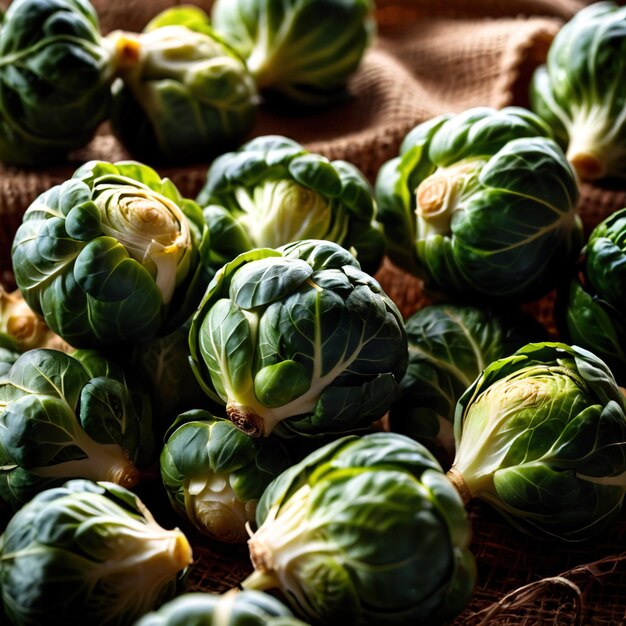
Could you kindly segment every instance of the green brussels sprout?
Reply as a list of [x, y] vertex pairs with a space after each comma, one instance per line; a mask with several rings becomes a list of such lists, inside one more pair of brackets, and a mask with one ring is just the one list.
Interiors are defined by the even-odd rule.
[[2, 337], [0, 335], [0, 379], [6, 376], [6, 375], [12, 366], [19, 357], [21, 353], [12, 349], [5, 344]]
[[97, 347], [125, 341], [140, 341], [173, 331], [185, 321], [200, 300], [208, 278], [201, 262], [208, 239], [201, 210], [193, 201], [183, 198], [173, 184], [145, 165], [131, 161], [114, 163], [91, 161], [80, 167], [71, 179], [41, 194], [26, 211], [13, 243], [12, 258], [16, 282], [29, 306], [43, 317], [52, 330], [75, 347]]
[[384, 226], [388, 255], [396, 265], [424, 279], [426, 288], [460, 298], [477, 300], [526, 301], [540, 297], [556, 286], [558, 278], [574, 259], [582, 244], [582, 224], [575, 211], [578, 191], [575, 175], [557, 144], [549, 138], [550, 130], [535, 114], [520, 108], [508, 107], [501, 110], [478, 107], [453, 116], [441, 116], [418, 126], [407, 135], [400, 148], [400, 155], [384, 164], [377, 175], [376, 190], [379, 211], [378, 218]]
[[144, 342], [135, 343], [121, 360], [126, 368], [134, 373], [137, 379], [149, 393], [152, 400], [153, 412], [153, 430], [156, 438], [162, 440], [165, 433], [172, 425], [179, 414], [195, 408], [212, 408], [214, 405], [204, 392], [196, 379], [189, 362], [188, 336], [190, 323], [186, 323], [172, 333]]
[[188, 520], [201, 532], [217, 540], [232, 543], [243, 543], [248, 539], [247, 524], [254, 521], [257, 502], [268, 484], [291, 464], [289, 456], [282, 443], [274, 438], [264, 439], [252, 438], [242, 432], [229, 420], [215, 417], [206, 411], [194, 410], [181, 415], [178, 423], [182, 423], [167, 438], [160, 457], [161, 474], [170, 502], [177, 513]]
[[242, 59], [202, 21], [203, 11], [194, 7], [178, 7], [164, 12], [152, 20], [141, 34], [119, 31], [109, 34], [108, 39], [118, 52], [120, 77], [113, 85], [112, 130], [136, 158], [152, 161], [173, 162], [203, 160], [238, 145], [250, 131], [255, 120], [258, 98], [256, 86]]
[[321, 239], [333, 241], [353, 250], [363, 270], [372, 274], [377, 271], [384, 253], [384, 240], [381, 230], [374, 221], [375, 201], [368, 181], [356, 167], [345, 161], [337, 160], [330, 162], [324, 157], [307, 151], [297, 142], [282, 136], [264, 136], [253, 139], [235, 151], [218, 157], [209, 168], [206, 183], [196, 200], [202, 206], [208, 206], [204, 214], [209, 226], [212, 251], [221, 251], [216, 261], [230, 262], [238, 253], [261, 247], [275, 248], [302, 239]]
[[345, 96], [347, 81], [358, 68], [365, 51], [375, 32], [376, 24], [373, 17], [374, 3], [370, 0], [215, 0], [211, 16], [214, 29], [241, 54], [260, 89], [276, 92], [296, 102], [308, 105], [326, 104]]
[[555, 316], [562, 336], [569, 342], [590, 350], [608, 364], [617, 380], [622, 384], [626, 383], [626, 209], [621, 209], [608, 217], [594, 229], [581, 253], [577, 275], [559, 288], [555, 310]]
[[373, 433], [361, 437], [349, 436], [322, 447], [276, 478], [265, 491], [257, 508], [258, 529], [248, 543], [255, 571], [242, 584], [245, 589], [280, 589], [298, 616], [315, 623], [352, 624], [433, 624], [453, 617], [464, 608], [473, 590], [475, 575], [474, 558], [469, 550], [470, 528], [461, 500], [435, 460], [423, 446], [402, 435], [390, 433]]
[[131, 487], [137, 483], [139, 476], [136, 465], [142, 465], [153, 452], [151, 425], [151, 407], [145, 394], [130, 382], [119, 367], [90, 351], [80, 352], [73, 356], [51, 349], [36, 349], [21, 354], [0, 382], [0, 497], [13, 508], [17, 508], [42, 490], [74, 477], [108, 481]]
[[582, 180], [591, 180], [608, 177], [626, 177], [626, 86], [626, 8], [613, 2], [597, 2], [580, 11], [560, 29], [550, 47], [546, 64], [539, 67], [534, 73], [530, 90], [531, 106], [552, 128], [557, 139], [567, 150], [567, 157]]
[[114, 55], [100, 35], [96, 12], [87, 0], [13, 0], [5, 14], [0, 27], [0, 161], [21, 165], [35, 165], [60, 159], [73, 149], [81, 147], [88, 143], [100, 123], [108, 116], [111, 102], [110, 87], [115, 71]]
[[255, 591], [240, 591], [233, 590], [221, 595], [209, 593], [188, 593], [168, 602], [156, 611], [148, 614], [138, 621], [134, 626], [305, 626], [304, 622], [294, 618], [292, 612], [281, 602], [268, 594]]
[[347, 432], [366, 427], [385, 414], [394, 398], [407, 361], [407, 341], [402, 318], [396, 306], [373, 278], [359, 269], [358, 261], [337, 243], [306, 239], [277, 249], [257, 249], [240, 255], [217, 272], [193, 318], [189, 338], [192, 367], [207, 394], [225, 406], [228, 417], [246, 433], [254, 436], [306, 434], [313, 435]]
[[528, 316], [509, 310], [500, 311], [454, 304], [433, 304], [418, 310], [407, 319], [405, 325], [408, 337], [409, 357], [407, 370], [400, 383], [400, 395], [391, 408], [389, 422], [392, 431], [408, 435], [428, 447], [445, 467], [449, 467], [454, 457], [455, 449], [453, 425], [456, 404], [460, 397], [487, 365], [500, 358], [508, 356], [530, 341], [542, 341], [548, 337], [545, 328]]
[[185, 571], [192, 559], [192, 551], [187, 539], [178, 529], [167, 530], [158, 525], [141, 501], [129, 491], [112, 483], [72, 480], [62, 486], [42, 492], [18, 511], [8, 524], [0, 541], [0, 588], [6, 614], [12, 624], [20, 626], [94, 623], [100, 626], [130, 626], [138, 618], [175, 595]]
[[465, 500], [479, 498], [489, 503], [517, 527], [533, 535], [539, 533], [566, 541], [582, 541], [605, 530], [619, 513], [626, 488], [626, 408], [625, 399], [605, 363], [584, 349], [559, 343], [527, 344], [513, 355], [493, 362], [460, 398], [455, 417], [456, 458], [448, 474]]

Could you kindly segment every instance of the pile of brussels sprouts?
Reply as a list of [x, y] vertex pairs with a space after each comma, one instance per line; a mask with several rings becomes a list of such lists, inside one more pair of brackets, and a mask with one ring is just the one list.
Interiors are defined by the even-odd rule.
[[119, 30], [103, 35], [99, 28], [98, 16], [88, 0], [13, 0], [5, 14], [0, 16], [0, 162], [22, 166], [46, 165], [65, 158], [69, 152], [87, 144], [103, 121], [110, 120], [113, 132], [134, 157], [155, 163], [205, 161], [230, 148], [236, 148], [251, 131], [260, 102], [278, 99], [299, 108], [324, 106], [348, 97], [347, 82], [358, 67], [375, 31], [372, 0], [330, 0], [275, 2], [224, 0], [215, 1], [211, 17], [195, 6], [178, 6], [164, 11], [152, 19], [140, 33]]
[[[397, 156], [382, 166], [373, 186], [354, 165], [315, 154], [286, 136], [257, 137], [216, 156], [197, 199], [185, 198], [172, 182], [141, 161], [84, 162], [68, 180], [45, 191], [26, 210], [11, 249], [17, 292], [0, 291], [0, 492], [6, 523], [0, 541], [0, 616], [18, 626], [56, 624], [59, 618], [107, 625], [274, 624], [437, 624], [460, 615], [472, 595], [477, 576], [466, 504], [475, 498], [486, 501], [522, 532], [558, 541], [585, 541], [608, 529], [620, 512], [626, 490], [626, 396], [625, 317], [626, 209], [611, 215], [586, 236], [576, 211], [580, 179], [559, 144], [559, 127], [520, 107], [479, 107], [425, 121], [406, 135]], [[139, 150], [186, 152], [167, 138], [190, 115], [208, 129], [216, 109], [205, 109], [197, 90], [208, 73], [224, 78], [219, 96], [236, 110], [258, 86], [302, 102], [327, 102], [341, 94], [371, 32], [368, 3], [324, 0], [290, 3], [216, 1], [214, 12], [215, 35], [202, 11], [179, 7], [156, 17], [142, 34], [117, 32], [102, 39], [91, 6], [81, 0], [15, 0], [0, 31], [0, 78], [22, 88], [28, 74], [43, 100], [59, 106], [58, 121], [78, 121], [77, 102], [33, 79], [34, 68], [53, 78], [55, 57], [93, 79], [93, 91], [82, 89], [82, 129], [90, 98], [133, 113], [114, 121], [118, 134]], [[206, 542], [247, 543], [253, 571], [237, 588], [221, 595], [185, 592], [186, 577], [194, 564], [192, 544]], [[375, 277], [385, 255], [399, 268], [420, 278], [431, 302], [405, 318]], [[0, 120], [0, 150], [11, 152], [14, 140], [30, 155], [70, 150], [64, 139], [31, 148], [4, 108]], [[521, 306], [555, 292], [555, 333], [524, 313]], [[335, 46], [313, 60], [293, 53], [293, 45], [326, 50], [322, 33]], [[604, 2], [595, 17], [609, 31], [618, 10]], [[556, 39], [547, 72], [569, 30], [585, 29], [577, 16]], [[301, 32], [316, 15], [321, 28], [303, 42]], [[249, 69], [254, 77], [231, 91], [225, 87]], [[147, 489], [158, 506], [151, 512], [138, 495]], [[229, 128], [234, 120], [222, 110], [220, 120]], [[168, 530], [170, 512], [182, 527]], [[203, 134], [189, 126], [192, 141]]]

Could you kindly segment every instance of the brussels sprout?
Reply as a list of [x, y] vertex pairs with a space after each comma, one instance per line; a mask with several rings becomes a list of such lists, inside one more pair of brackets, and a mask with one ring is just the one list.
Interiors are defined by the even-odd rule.
[[462, 396], [458, 403], [455, 419], [456, 457], [449, 474], [466, 501], [473, 497], [485, 500], [521, 529], [534, 535], [538, 532], [567, 541], [584, 540], [606, 529], [619, 512], [626, 488], [626, 402], [606, 364], [588, 351], [560, 343], [538, 343], [525, 346], [511, 356], [492, 363]]
[[508, 356], [530, 341], [543, 341], [547, 334], [543, 326], [531, 318], [513, 311], [498, 311], [453, 304], [434, 304], [420, 309], [408, 318], [405, 325], [408, 337], [409, 359], [407, 371], [400, 383], [400, 396], [393, 405], [390, 414], [390, 426], [392, 431], [406, 434], [426, 445], [437, 457], [444, 467], [449, 467], [454, 457], [455, 447], [453, 431], [454, 412], [458, 399], [487, 365], [500, 358]]
[[560, 332], [569, 342], [590, 350], [605, 361], [621, 385], [626, 383], [626, 208], [609, 216], [593, 230], [579, 260], [580, 273], [559, 289], [555, 315]]
[[295, 102], [310, 105], [326, 104], [345, 96], [347, 81], [357, 69], [367, 47], [375, 32], [374, 5], [373, 0], [215, 0], [211, 16], [214, 29], [241, 54], [260, 89], [276, 92]]
[[189, 338], [193, 368], [200, 383], [209, 395], [226, 406], [228, 417], [245, 432], [253, 436], [266, 436], [275, 431], [278, 435], [341, 433], [363, 428], [384, 415], [394, 398], [407, 361], [407, 340], [401, 316], [397, 308], [374, 279], [359, 269], [358, 261], [338, 244], [326, 241], [306, 240], [276, 249], [258, 249], [242, 254], [219, 270], [213, 279], [193, 319]]
[[18, 289], [8, 293], [0, 284], [0, 339], [7, 349], [12, 349], [19, 352], [35, 348], [48, 348], [69, 352], [74, 349], [57, 335], [50, 330], [39, 316], [34, 313], [26, 303]]
[[127, 487], [135, 485], [138, 479], [137, 465], [149, 457], [153, 447], [150, 406], [144, 394], [129, 381], [119, 367], [90, 351], [78, 353], [76, 358], [55, 350], [35, 349], [22, 354], [0, 381], [0, 495], [13, 509], [18, 507], [40, 491], [74, 477], [115, 482]]
[[[107, 36], [120, 56], [120, 77], [113, 85], [114, 100], [111, 117], [113, 131], [134, 155], [144, 160], [176, 162], [205, 159], [238, 145], [250, 131], [255, 119], [258, 97], [255, 83], [241, 58], [206, 25], [202, 25], [203, 11], [193, 7], [179, 7], [164, 12], [153, 20], [141, 35], [117, 30]], [[194, 18], [198, 13], [201, 30], [195, 29]]]
[[0, 379], [6, 375], [12, 366], [19, 357], [20, 353], [6, 346], [0, 336]]
[[582, 247], [582, 224], [575, 211], [578, 190], [575, 176], [558, 145], [549, 138], [549, 128], [535, 115], [521, 108], [511, 107], [500, 110], [478, 107], [453, 116], [442, 116], [415, 127], [403, 141], [399, 156], [385, 163], [377, 175], [376, 192], [379, 209], [378, 219], [384, 224], [388, 256], [398, 266], [423, 278], [428, 289], [473, 300], [526, 301], [540, 297], [556, 286], [557, 280]]
[[349, 436], [322, 447], [279, 476], [265, 491], [257, 509], [258, 529], [249, 541], [251, 558], [256, 570], [242, 584], [245, 589], [280, 588], [298, 616], [316, 623], [351, 624], [433, 624], [453, 617], [463, 609], [472, 592], [475, 578], [474, 561], [469, 549], [470, 527], [460, 499], [434, 459], [423, 446], [401, 435], [390, 433], [375, 433], [361, 437]]
[[156, 611], [143, 617], [135, 626], [305, 626], [304, 622], [294, 618], [290, 610], [274, 597], [264, 593], [253, 591], [241, 591], [231, 590], [225, 594], [219, 595], [208, 593], [188, 593], [168, 602]]
[[358, 169], [345, 161], [332, 161], [306, 150], [298, 143], [282, 136], [264, 136], [253, 139], [235, 151], [218, 157], [209, 168], [206, 183], [196, 200], [203, 206], [210, 205], [204, 210], [211, 238], [211, 250], [223, 251], [216, 261], [230, 261], [239, 253], [255, 248], [265, 247], [274, 248], [302, 239], [325, 239], [353, 249], [364, 272], [376, 273], [384, 253], [384, 240], [381, 230], [374, 221], [375, 203], [369, 183]]
[[291, 464], [289, 456], [281, 443], [275, 439], [254, 439], [243, 433], [229, 420], [214, 417], [206, 411], [194, 410], [181, 415], [179, 419], [183, 423], [170, 434], [161, 453], [160, 461], [161, 475], [171, 503], [177, 513], [187, 519], [201, 532], [221, 541], [233, 543], [246, 542], [248, 535], [246, 524], [253, 521], [257, 502], [268, 484]]
[[626, 60], [626, 7], [619, 7], [615, 2], [598, 2], [579, 11], [557, 34], [549, 50], [547, 64], [539, 67], [534, 74], [530, 91], [531, 106], [551, 127], [561, 145], [567, 148], [567, 157], [582, 179], [590, 180], [608, 177], [626, 177]]
[[207, 277], [200, 260], [209, 238], [200, 208], [192, 201], [183, 198], [173, 184], [145, 165], [130, 161], [113, 164], [101, 161], [91, 161], [80, 167], [71, 179], [46, 191], [36, 199], [26, 211], [13, 243], [12, 258], [16, 282], [29, 306], [43, 317], [52, 330], [76, 347], [96, 347], [124, 341], [143, 341], [175, 329], [185, 321], [197, 304], [206, 286]]
[[108, 116], [111, 101], [110, 86], [115, 70], [114, 55], [99, 34], [96, 12], [87, 0], [13, 0], [5, 14], [0, 27], [0, 161], [21, 165], [33, 165], [60, 159], [69, 151], [87, 144], [98, 126]]
[[182, 575], [192, 559], [191, 547], [179, 529], [167, 530], [159, 526], [141, 501], [128, 490], [110, 483], [73, 480], [63, 486], [42, 492], [17, 512], [8, 525], [1, 539], [0, 586], [6, 614], [13, 624], [20, 626], [93, 623], [99, 626], [130, 626], [138, 618], [175, 594]]
[[204, 392], [197, 381], [189, 363], [188, 333], [190, 324], [187, 323], [175, 331], [165, 336], [134, 344], [124, 359], [124, 366], [134, 374], [151, 396], [153, 408], [153, 430], [157, 439], [162, 439], [164, 434], [172, 425], [175, 419], [180, 413], [196, 408], [209, 408], [214, 405]]

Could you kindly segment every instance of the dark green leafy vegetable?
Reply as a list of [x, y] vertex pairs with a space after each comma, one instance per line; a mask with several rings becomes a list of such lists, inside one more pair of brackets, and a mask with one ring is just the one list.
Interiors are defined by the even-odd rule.
[[455, 419], [456, 457], [449, 475], [457, 485], [465, 500], [475, 497], [487, 501], [519, 528], [534, 535], [538, 533], [568, 541], [580, 541], [604, 531], [614, 520], [620, 510], [626, 488], [626, 408], [625, 399], [605, 363], [588, 351], [560, 343], [539, 343], [526, 345], [511, 356], [491, 363], [459, 400]]
[[195, 377], [189, 362], [188, 332], [191, 324], [187, 323], [171, 333], [148, 341], [133, 344], [123, 358], [124, 367], [133, 373], [137, 379], [151, 395], [153, 409], [153, 428], [156, 440], [162, 440], [165, 433], [172, 425], [179, 414], [192, 409], [217, 407], [203, 391]]
[[465, 606], [473, 590], [475, 575], [474, 559], [469, 549], [470, 527], [459, 497], [435, 460], [422, 445], [401, 435], [390, 433], [377, 433], [358, 437], [346, 437], [322, 447], [279, 476], [265, 491], [257, 509], [258, 529], [249, 541], [250, 553], [256, 571], [242, 583], [244, 589], [280, 589], [298, 616], [317, 624], [437, 624], [458, 614]]
[[455, 447], [453, 429], [455, 407], [462, 394], [491, 362], [511, 354], [528, 342], [545, 340], [546, 332], [542, 325], [528, 317], [512, 311], [500, 311], [454, 304], [434, 304], [422, 308], [409, 317], [406, 322], [409, 350], [408, 368], [400, 383], [400, 396], [391, 408], [390, 425], [392, 431], [406, 434], [426, 445], [437, 457], [444, 467], [449, 467], [454, 457]]
[[306, 240], [276, 249], [258, 249], [242, 254], [219, 270], [210, 285], [193, 319], [189, 338], [193, 368], [201, 385], [214, 400], [226, 405], [227, 416], [245, 432], [254, 436], [267, 436], [273, 431], [282, 436], [301, 434], [316, 435], [345, 432], [366, 428], [387, 411], [397, 391], [398, 383], [406, 368], [407, 353], [406, 334], [401, 316], [397, 308], [373, 278], [359, 269], [358, 261], [338, 244], [326, 241]]
[[159, 334], [166, 334], [184, 323], [200, 299], [208, 278], [200, 260], [207, 243], [207, 230], [199, 205], [182, 197], [174, 185], [147, 166], [130, 161], [113, 164], [101, 161], [92, 161], [81, 166], [70, 180], [47, 191], [37, 198], [26, 211], [13, 243], [12, 258], [16, 282], [29, 306], [43, 317], [52, 330], [76, 347], [107, 346], [112, 343], [147, 340]]
[[115, 71], [115, 56], [100, 35], [96, 12], [87, 0], [12, 0], [0, 25], [0, 161], [21, 165], [33, 165], [61, 159], [71, 150], [87, 144], [98, 126], [109, 114], [111, 100], [110, 87]]
[[321, 239], [333, 241], [354, 252], [363, 270], [373, 274], [377, 271], [384, 253], [384, 240], [380, 226], [374, 220], [376, 207], [371, 187], [361, 172], [347, 161], [332, 161], [306, 150], [297, 142], [281, 136], [264, 136], [253, 139], [235, 151], [218, 157], [209, 168], [206, 183], [196, 200], [205, 208], [204, 214], [209, 226], [211, 254], [217, 255], [212, 264], [220, 266], [242, 252], [261, 247], [275, 248], [302, 239]]
[[384, 226], [389, 258], [398, 266], [425, 279], [427, 289], [468, 300], [526, 301], [540, 297], [556, 286], [558, 278], [575, 258], [582, 244], [582, 225], [575, 211], [578, 192], [576, 177], [558, 145], [550, 137], [550, 130], [535, 114], [520, 108], [510, 107], [498, 110], [479, 106], [454, 116], [442, 116], [419, 125], [408, 134], [401, 145], [400, 155], [384, 164], [377, 177], [376, 193], [379, 209], [378, 218]]
[[255, 83], [242, 60], [208, 25], [208, 18], [199, 8], [188, 6], [169, 9], [156, 16], [141, 34], [118, 31], [107, 36], [119, 57], [119, 78], [113, 85], [114, 101], [112, 111], [112, 126], [115, 133], [136, 157], [152, 162], [165, 161], [177, 163], [193, 160], [205, 160], [238, 145], [250, 131], [255, 120], [258, 97]]
[[289, 455], [281, 442], [275, 439], [254, 439], [243, 433], [229, 420], [215, 417], [206, 411], [194, 410], [181, 415], [178, 421], [181, 425], [173, 429], [167, 438], [160, 457], [161, 475], [171, 503], [176, 511], [203, 533], [221, 541], [232, 543], [245, 542], [249, 536], [245, 525], [254, 521], [257, 502], [268, 484], [291, 464]]
[[0, 586], [6, 615], [14, 626], [51, 626], [59, 624], [60, 620], [70, 624], [90, 623], [100, 626], [131, 626], [135, 620], [175, 595], [182, 577], [192, 558], [191, 546], [179, 530], [166, 530], [158, 525], [141, 501], [128, 490], [110, 483], [73, 480], [60, 487], [48, 490], [38, 495], [15, 514], [1, 537]]
[[294, 618], [290, 610], [274, 597], [264, 593], [253, 591], [238, 591], [233, 590], [219, 596], [211, 593], [188, 593], [168, 602], [155, 612], [147, 614], [134, 626], [306, 626], [303, 622]]
[[211, 16], [215, 30], [241, 54], [260, 89], [274, 91], [298, 103], [309, 105], [324, 104], [345, 96], [346, 83], [358, 67], [375, 30], [372, 0], [215, 0]]
[[13, 508], [17, 508], [42, 490], [74, 477], [109, 481], [131, 488], [138, 482], [137, 464], [141, 465], [153, 455], [150, 405], [147, 396], [127, 378], [121, 368], [91, 351], [81, 351], [72, 356], [55, 350], [35, 349], [20, 356], [0, 381], [0, 496]]
[[626, 57], [626, 7], [606, 1], [596, 2], [581, 10], [559, 30], [549, 49], [547, 63], [536, 70], [531, 84], [530, 95], [532, 107], [552, 128], [558, 141], [567, 149], [567, 157], [583, 181], [609, 177], [626, 177]]
[[13, 364], [19, 357], [21, 353], [13, 349], [5, 343], [3, 338], [0, 335], [0, 379], [4, 377], [8, 372]]
[[607, 362], [616, 378], [622, 385], [626, 384], [626, 209], [622, 209], [609, 216], [592, 231], [579, 259], [579, 272], [559, 290], [556, 311], [557, 321], [561, 332], [568, 341], [589, 350]]

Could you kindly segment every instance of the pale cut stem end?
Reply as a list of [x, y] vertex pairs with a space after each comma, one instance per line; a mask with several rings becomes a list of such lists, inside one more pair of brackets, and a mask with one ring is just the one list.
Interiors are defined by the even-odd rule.
[[264, 591], [269, 589], [278, 588], [278, 583], [276, 578], [271, 572], [263, 572], [259, 570], [256, 570], [251, 574], [241, 583], [241, 587], [245, 590], [253, 590]]
[[259, 438], [265, 436], [264, 420], [248, 407], [235, 403], [228, 403], [226, 409], [227, 415], [236, 427], [250, 437]]
[[466, 483], [462, 474], [453, 466], [449, 470], [446, 475], [458, 492], [461, 497], [464, 507], [468, 504], [472, 498], [472, 495]]
[[131, 489], [136, 486], [139, 481], [140, 473], [134, 464], [130, 459], [126, 459], [126, 463], [112, 468], [107, 479], [112, 482], [128, 489]]
[[176, 538], [172, 554], [173, 563], [177, 564], [179, 571], [192, 564], [193, 556], [191, 545], [183, 533], [179, 531]]
[[567, 158], [581, 180], [586, 181], [593, 180], [597, 180], [603, 177], [605, 173], [603, 165], [597, 157], [592, 154], [583, 152], [572, 153], [568, 151]]
[[116, 64], [119, 70], [124, 71], [136, 67], [139, 63], [141, 59], [141, 44], [139, 36], [133, 33], [121, 31], [116, 31], [110, 36], [114, 45]]

